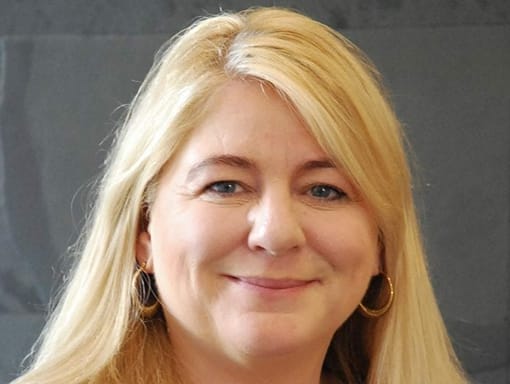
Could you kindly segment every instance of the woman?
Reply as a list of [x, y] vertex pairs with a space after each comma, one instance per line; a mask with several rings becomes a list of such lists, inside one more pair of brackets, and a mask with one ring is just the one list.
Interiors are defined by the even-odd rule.
[[84, 234], [80, 260], [45, 331], [33, 365], [16, 383], [466, 383], [458, 366], [436, 304], [426, 270], [399, 125], [385, 97], [375, 69], [357, 48], [335, 31], [304, 16], [287, 10], [264, 8], [201, 19], [164, 47], [131, 106], [108, 163], [95, 208]]

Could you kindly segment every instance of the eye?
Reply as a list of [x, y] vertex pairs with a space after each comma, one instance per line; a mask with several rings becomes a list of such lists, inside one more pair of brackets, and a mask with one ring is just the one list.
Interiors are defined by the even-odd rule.
[[223, 195], [229, 195], [241, 192], [245, 190], [238, 182], [234, 181], [219, 181], [210, 184], [205, 188], [206, 192], [210, 192], [214, 194]]
[[315, 185], [310, 188], [308, 192], [309, 195], [315, 198], [323, 200], [338, 200], [343, 198], [347, 196], [345, 192], [340, 189], [334, 187], [329, 185], [323, 184]]

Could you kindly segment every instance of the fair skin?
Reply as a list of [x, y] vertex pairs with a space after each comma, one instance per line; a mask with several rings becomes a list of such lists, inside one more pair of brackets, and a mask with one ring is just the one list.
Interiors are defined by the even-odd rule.
[[175, 159], [165, 168], [161, 176], [147, 231], [140, 233], [137, 244], [138, 263], [147, 262], [147, 270], [155, 276], [172, 344], [188, 383], [265, 383], [320, 384], [323, 360], [334, 333], [356, 309], [366, 290], [370, 280], [379, 270], [378, 232], [373, 217], [346, 176], [321, 149], [298, 117], [272, 89], [257, 82], [236, 80], [229, 82], [212, 97], [208, 116], [194, 131]]

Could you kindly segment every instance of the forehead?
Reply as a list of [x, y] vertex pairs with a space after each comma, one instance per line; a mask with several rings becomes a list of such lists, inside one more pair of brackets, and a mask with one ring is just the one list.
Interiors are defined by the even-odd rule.
[[219, 89], [211, 98], [208, 104], [208, 113], [203, 121], [193, 131], [182, 151], [191, 155], [203, 155], [207, 153], [215, 155], [241, 151], [248, 155], [267, 157], [276, 161], [279, 153], [294, 153], [298, 156], [317, 157], [327, 157], [315, 140], [300, 117], [286, 100], [279, 93], [269, 86], [253, 80], [232, 80]]

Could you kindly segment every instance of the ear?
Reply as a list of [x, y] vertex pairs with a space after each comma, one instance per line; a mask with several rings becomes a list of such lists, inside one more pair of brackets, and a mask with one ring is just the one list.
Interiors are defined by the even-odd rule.
[[377, 259], [376, 262], [373, 263], [372, 274], [372, 276], [376, 276], [380, 274], [383, 269], [381, 265], [382, 264], [380, 259]]
[[373, 267], [372, 276], [376, 276], [378, 275], [383, 271], [385, 271], [385, 247], [383, 238], [381, 233], [379, 233], [377, 243], [377, 256], [373, 264]]
[[140, 266], [145, 264], [144, 271], [148, 273], [153, 273], [154, 268], [153, 267], [153, 263], [151, 242], [151, 238], [150, 233], [146, 231], [142, 231], [137, 237], [136, 248], [136, 258], [137, 262]]

